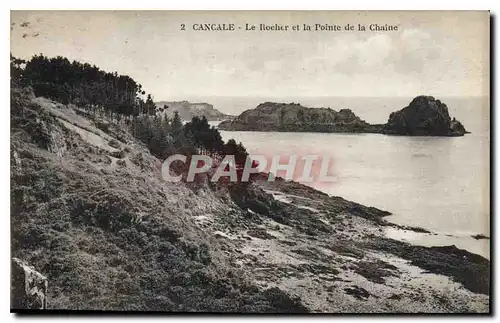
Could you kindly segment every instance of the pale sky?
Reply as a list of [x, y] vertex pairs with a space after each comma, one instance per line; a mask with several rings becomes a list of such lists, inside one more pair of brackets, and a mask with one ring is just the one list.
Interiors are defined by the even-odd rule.
[[[142, 85], [157, 101], [172, 98], [212, 96], [254, 96], [265, 97], [332, 96], [375, 97], [412, 96], [423, 94], [438, 96], [480, 96], [489, 94], [489, 12], [251, 12], [79, 11], [11, 11], [11, 51], [14, 56], [28, 58], [40, 52], [47, 56], [60, 55], [99, 66], [103, 70], [129, 75]], [[397, 25], [400, 30], [388, 32], [342, 32], [320, 31], [316, 32], [296, 31], [278, 32], [244, 31], [245, 24], [339, 24], [382, 24]], [[193, 31], [191, 26], [196, 23], [232, 23], [241, 28], [233, 32]], [[185, 31], [180, 31], [182, 22], [187, 26]]]

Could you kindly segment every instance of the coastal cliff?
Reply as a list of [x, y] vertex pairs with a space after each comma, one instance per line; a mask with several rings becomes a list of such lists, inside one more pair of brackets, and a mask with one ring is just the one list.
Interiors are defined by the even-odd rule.
[[[21, 259], [47, 278], [50, 288], [43, 293], [48, 309], [101, 310], [264, 313], [317, 312], [342, 313], [451, 312], [456, 313], [489, 312], [490, 261], [453, 246], [425, 247], [387, 238], [383, 230], [388, 227], [434, 234], [418, 228], [400, 227], [383, 219], [391, 213], [326, 194], [299, 183], [280, 180], [268, 183], [264, 176], [237, 190], [206, 185], [195, 188], [184, 182], [165, 182], [161, 177], [161, 162], [121, 124], [83, 112], [79, 108], [35, 96], [28, 90], [14, 90], [11, 94], [11, 225], [12, 256]], [[351, 113], [344, 111], [345, 123], [364, 124]]]
[[258, 105], [255, 109], [247, 110], [234, 119], [221, 122], [218, 127], [222, 130], [235, 131], [269, 131], [304, 132], [376, 133], [394, 135], [421, 136], [462, 136], [467, 133], [464, 126], [457, 120], [450, 117], [447, 106], [439, 100], [431, 96], [418, 96], [412, 100], [408, 106], [398, 111], [391, 113], [386, 124], [370, 124], [356, 116], [354, 112], [349, 109], [343, 109], [336, 111], [329, 108], [308, 108], [296, 103], [280, 103], [266, 102]]
[[[161, 113], [166, 114], [169, 118], [173, 117], [175, 110], [179, 113], [180, 118], [183, 120], [190, 121], [194, 117], [200, 117], [205, 116], [208, 121], [218, 121], [225, 120], [229, 119], [233, 117], [225, 114], [214, 108], [212, 104], [206, 103], [194, 103], [187, 101], [161, 101], [155, 103], [160, 112], [157, 113]], [[168, 108], [163, 109], [165, 105]]]

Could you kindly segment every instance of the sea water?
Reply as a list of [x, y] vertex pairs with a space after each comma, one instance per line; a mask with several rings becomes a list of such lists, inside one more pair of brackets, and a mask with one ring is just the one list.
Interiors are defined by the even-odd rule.
[[[332, 195], [392, 212], [387, 220], [395, 223], [425, 228], [435, 234], [420, 234], [409, 231], [390, 229], [386, 230], [387, 236], [423, 245], [453, 245], [489, 258], [489, 240], [475, 240], [470, 236], [478, 234], [490, 236], [489, 183], [489, 151], [490, 147], [489, 104], [488, 98], [438, 98], [448, 105], [450, 115], [460, 120], [471, 134], [460, 137], [414, 137], [373, 134], [299, 133], [271, 132], [244, 132], [220, 131], [224, 140], [233, 139], [244, 144], [249, 153], [269, 156], [275, 154], [289, 155], [295, 153], [300, 155], [309, 154], [328, 156], [332, 161], [332, 171], [337, 180], [331, 183], [304, 183]], [[246, 109], [251, 109], [263, 101], [294, 102], [311, 107], [330, 107], [335, 110], [350, 108], [359, 117], [370, 123], [385, 123], [391, 112], [401, 109], [410, 102], [412, 98], [299, 98], [287, 99], [265, 98], [211, 98], [209, 102], [222, 112], [237, 114]]]

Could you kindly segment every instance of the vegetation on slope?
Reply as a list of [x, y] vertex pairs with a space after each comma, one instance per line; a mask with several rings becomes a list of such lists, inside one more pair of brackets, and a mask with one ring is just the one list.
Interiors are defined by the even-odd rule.
[[[11, 240], [12, 256], [25, 260], [49, 278], [49, 309], [66, 309], [244, 312], [305, 312], [306, 308], [277, 288], [264, 289], [256, 287], [228, 265], [229, 258], [216, 238], [205, 233], [194, 222], [194, 218], [208, 214], [224, 214], [236, 206], [223, 191], [219, 195], [194, 192], [182, 183], [167, 183], [161, 180], [159, 167], [161, 160], [154, 156], [124, 127], [100, 117], [92, 118], [80, 109], [37, 98], [30, 88], [14, 86], [11, 93]], [[177, 121], [163, 122], [164, 127], [154, 128], [158, 121], [155, 117], [143, 116], [146, 125], [135, 134], [158, 156], [164, 157], [169, 153], [154, 141], [160, 137], [156, 131], [171, 131], [173, 148], [178, 150], [181, 136], [185, 136], [187, 144], [196, 149], [202, 137], [194, 129], [203, 129], [216, 136], [214, 130], [207, 130], [204, 121], [195, 120], [190, 126], [177, 128]], [[143, 138], [145, 129], [152, 130]]]
[[[161, 160], [173, 153], [188, 151], [222, 155], [232, 153], [247, 154], [241, 144], [219, 142], [220, 136], [202, 117], [183, 125], [176, 116], [171, 120], [145, 114], [130, 118], [109, 117], [70, 104], [66, 105], [35, 96], [31, 89], [15, 85], [11, 93], [11, 234], [12, 256], [25, 260], [49, 278], [49, 309], [66, 309], [244, 312], [274, 312], [341, 311], [346, 312], [407, 311], [485, 312], [488, 305], [489, 262], [481, 257], [450, 247], [425, 248], [384, 238], [382, 217], [389, 213], [324, 194], [297, 183], [284, 181], [268, 182], [264, 173], [261, 182], [248, 184], [191, 186], [186, 183], [165, 183], [160, 176]], [[462, 283], [467, 290], [448, 279], [439, 285], [416, 269], [413, 265]]]

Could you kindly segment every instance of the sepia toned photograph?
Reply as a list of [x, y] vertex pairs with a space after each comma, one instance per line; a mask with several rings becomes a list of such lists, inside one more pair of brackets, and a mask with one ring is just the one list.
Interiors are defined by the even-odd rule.
[[490, 11], [119, 11], [12, 10], [10, 14], [10, 304], [11, 313], [80, 313], [385, 314], [491, 314], [490, 146]]

